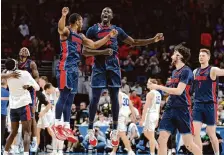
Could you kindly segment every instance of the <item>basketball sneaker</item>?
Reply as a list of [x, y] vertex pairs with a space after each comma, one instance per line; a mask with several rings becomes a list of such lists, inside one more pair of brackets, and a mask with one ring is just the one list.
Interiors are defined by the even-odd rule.
[[64, 132], [63, 127], [62, 125], [58, 125], [58, 126], [53, 125], [51, 128], [53, 132], [57, 139], [58, 139], [63, 141], [67, 139], [67, 138]]

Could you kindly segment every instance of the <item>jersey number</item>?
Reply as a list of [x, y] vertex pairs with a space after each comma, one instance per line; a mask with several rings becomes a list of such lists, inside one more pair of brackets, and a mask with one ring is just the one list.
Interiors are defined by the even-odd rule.
[[129, 106], [129, 99], [127, 98], [123, 98], [123, 106]]
[[161, 102], [161, 96], [157, 96], [156, 99], [156, 104], [160, 104]]

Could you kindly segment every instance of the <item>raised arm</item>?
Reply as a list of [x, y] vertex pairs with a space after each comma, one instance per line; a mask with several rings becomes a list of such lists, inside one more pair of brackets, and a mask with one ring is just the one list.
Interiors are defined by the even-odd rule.
[[62, 15], [58, 23], [58, 32], [60, 35], [61, 36], [68, 36], [69, 34], [69, 29], [65, 26], [66, 22], [66, 17], [69, 12], [69, 8], [68, 7], [64, 7], [62, 10]]
[[130, 45], [133, 46], [145, 46], [149, 44], [155, 43], [161, 40], [163, 40], [163, 38], [164, 38], [162, 33], [157, 33], [155, 37], [147, 39], [133, 39], [133, 38], [129, 36], [124, 40], [122, 41], [125, 42], [125, 43]]
[[114, 28], [110, 33], [103, 38], [95, 42], [90, 39], [89, 40], [86, 36], [85, 38], [85, 35], [82, 35], [83, 41], [83, 45], [91, 49], [97, 49], [104, 45], [105, 44], [111, 39], [109, 38], [115, 37], [118, 33]]

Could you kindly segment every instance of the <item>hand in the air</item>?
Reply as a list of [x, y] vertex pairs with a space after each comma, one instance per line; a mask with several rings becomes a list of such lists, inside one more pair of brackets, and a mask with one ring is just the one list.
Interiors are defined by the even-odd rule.
[[68, 16], [67, 15], [69, 12], [69, 8], [67, 7], [63, 7], [62, 12], [63, 17], [64, 16]]
[[155, 37], [153, 38], [154, 40], [154, 42], [159, 42], [160, 40], [164, 40], [164, 38], [163, 33], [157, 33]]

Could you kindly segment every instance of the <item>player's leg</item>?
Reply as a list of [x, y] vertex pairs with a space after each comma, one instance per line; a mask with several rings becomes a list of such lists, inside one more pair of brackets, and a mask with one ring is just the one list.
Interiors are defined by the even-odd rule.
[[123, 132], [119, 132], [119, 136], [123, 142], [125, 146], [125, 149], [126, 147], [128, 151], [128, 155], [135, 155], [135, 154], [132, 150], [130, 142], [126, 134], [126, 132], [122, 131]]
[[202, 126], [202, 122], [204, 122], [203, 113], [203, 105], [195, 103], [194, 107], [193, 108], [193, 122], [194, 132], [193, 137], [194, 135], [194, 141], [201, 150], [202, 150], [202, 144], [201, 137], [200, 135]]
[[150, 148], [150, 155], [155, 155], [155, 148], [157, 143], [155, 138], [154, 135], [155, 134], [154, 131], [145, 130], [144, 133], [145, 137], [149, 140]]
[[182, 137], [184, 144], [188, 150], [194, 154], [195, 155], [202, 155], [202, 150], [197, 146], [193, 140], [193, 137], [191, 133], [187, 133], [189, 134], [182, 134]]
[[215, 154], [216, 155], [220, 155], [219, 148], [219, 143], [218, 139], [216, 135], [216, 126], [215, 125], [213, 126], [209, 126], [209, 124], [206, 128], [206, 130], [210, 139], [213, 149], [213, 150]]
[[40, 143], [40, 136], [41, 128], [37, 127], [37, 143], [38, 147]]
[[19, 125], [19, 121], [17, 122], [12, 121], [11, 124], [11, 132], [6, 141], [5, 149], [5, 153], [8, 153], [9, 149], [13, 142], [18, 132]]
[[178, 109], [174, 111], [175, 115], [175, 122], [177, 126], [177, 128], [182, 136], [184, 144], [188, 150], [194, 154], [195, 155], [202, 155], [202, 149], [194, 142], [192, 133], [193, 127], [191, 125], [191, 117], [188, 108], [184, 108], [182, 109]]
[[28, 155], [29, 153], [30, 139], [31, 125], [32, 121], [31, 123], [31, 120], [27, 120], [29, 121], [22, 121], [22, 128], [23, 132], [22, 130], [23, 136], [24, 150], [24, 155]]
[[169, 138], [171, 134], [170, 132], [163, 130], [165, 131], [160, 131], [159, 137], [158, 140], [159, 147], [158, 151], [158, 155], [167, 155], [167, 143]]
[[206, 104], [205, 107], [206, 113], [205, 113], [207, 117], [205, 117], [205, 124], [207, 124], [206, 130], [210, 139], [215, 155], [219, 155], [220, 154], [219, 149], [219, 143], [218, 139], [216, 135], [216, 128], [217, 112], [217, 104]]
[[194, 141], [198, 147], [202, 150], [202, 143], [200, 133], [201, 133], [202, 123], [198, 121], [193, 121], [194, 131], [194, 136], [193, 134], [194, 138]]

